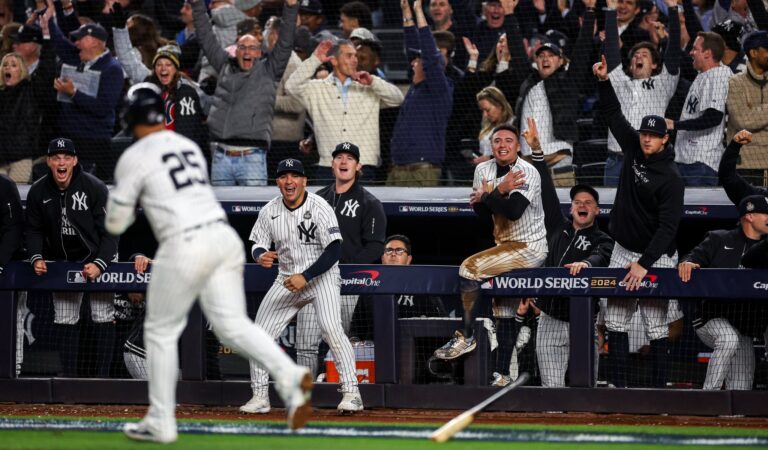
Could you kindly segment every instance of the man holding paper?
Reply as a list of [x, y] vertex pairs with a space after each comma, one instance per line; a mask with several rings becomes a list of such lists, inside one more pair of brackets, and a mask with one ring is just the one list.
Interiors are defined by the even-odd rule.
[[54, 87], [58, 93], [59, 113], [57, 123], [61, 135], [71, 139], [78, 151], [81, 164], [85, 170], [91, 171], [102, 180], [107, 181], [111, 178], [112, 168], [116, 159], [109, 155], [111, 139], [115, 123], [115, 111], [121, 95], [124, 80], [122, 68], [106, 47], [108, 32], [101, 26], [94, 23], [84, 25], [70, 34], [71, 41], [65, 37], [53, 19], [54, 13], [52, 2], [49, 1], [49, 7], [43, 18], [50, 30], [57, 56], [62, 60], [63, 64], [60, 76], [54, 80]]

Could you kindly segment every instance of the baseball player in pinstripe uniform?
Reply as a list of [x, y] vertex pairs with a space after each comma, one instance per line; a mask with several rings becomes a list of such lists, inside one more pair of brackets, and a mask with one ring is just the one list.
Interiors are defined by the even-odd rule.
[[[667, 145], [668, 137], [666, 124], [663, 117], [652, 115], [643, 117], [639, 130], [635, 130], [621, 112], [621, 107], [609, 79], [604, 55], [602, 61], [593, 66], [593, 71], [600, 80], [599, 89], [603, 115], [625, 156], [618, 185], [614, 207], [610, 214], [609, 232], [616, 241], [609, 266], [630, 269], [622, 281], [629, 291], [638, 290], [651, 267], [673, 268], [677, 266], [676, 234], [683, 207], [684, 184], [674, 161], [674, 151]], [[638, 302], [632, 298], [613, 298], [608, 301], [605, 322], [609, 335], [609, 381], [618, 387], [627, 387], [627, 361], [629, 350], [628, 325]], [[666, 369], [668, 361], [668, 300], [647, 298], [639, 301], [641, 315], [654, 359], [653, 385], [663, 388], [666, 384]]]
[[[341, 281], [338, 264], [341, 254], [342, 237], [334, 211], [324, 198], [306, 191], [307, 180], [302, 163], [294, 158], [279, 162], [276, 176], [281, 195], [270, 201], [260, 212], [250, 236], [253, 259], [263, 267], [270, 268], [279, 260], [279, 274], [263, 300], [256, 315], [256, 322], [275, 340], [301, 308], [312, 302], [322, 334], [338, 362], [343, 397], [337, 408], [341, 412], [352, 412], [364, 410], [357, 383], [354, 353], [351, 345], [342, 328], [340, 312], [340, 289]], [[265, 413], [270, 411], [267, 374], [261, 366], [251, 360], [251, 375], [253, 398], [239, 409], [248, 413]], [[274, 242], [275, 251], [269, 250]]]
[[192, 141], [174, 132], [165, 130], [163, 101], [157, 86], [142, 82], [129, 89], [123, 120], [138, 141], [126, 150], [119, 159], [115, 173], [116, 186], [109, 196], [106, 223], [107, 231], [121, 235], [133, 221], [137, 202], [142, 206], [159, 244], [153, 264], [153, 277], [148, 287], [144, 337], [147, 352], [150, 408], [142, 421], [125, 425], [124, 432], [131, 439], [168, 443], [176, 440], [175, 400], [178, 360], [177, 341], [186, 324], [187, 314], [199, 295], [202, 307], [220, 340], [265, 365], [277, 380], [276, 388], [288, 408], [288, 423], [291, 428], [302, 427], [311, 413], [310, 396], [312, 381], [308, 370], [294, 364], [264, 331], [247, 318], [243, 286], [244, 248], [238, 235], [227, 223], [225, 214], [210, 187], [205, 159], [199, 147]]
[[[473, 335], [474, 307], [480, 296], [480, 285], [481, 281], [514, 269], [536, 267], [542, 264], [547, 254], [546, 233], [541, 195], [541, 180], [537, 171], [532, 165], [518, 157], [519, 133], [515, 126], [501, 125], [494, 130], [491, 141], [494, 158], [476, 166], [470, 202], [478, 216], [492, 217], [496, 246], [468, 257], [460, 266], [462, 304], [464, 308], [464, 322], [462, 331], [456, 331], [454, 337], [446, 344], [435, 351], [435, 357], [442, 359], [454, 359], [475, 349], [476, 343]], [[494, 299], [494, 316], [508, 318], [497, 325], [497, 333], [503, 337], [498, 344], [504, 345], [502, 360], [496, 365], [508, 376], [512, 349], [516, 340], [504, 327], [513, 327], [517, 301], [508, 299]], [[519, 183], [521, 176], [525, 179], [524, 185]]]

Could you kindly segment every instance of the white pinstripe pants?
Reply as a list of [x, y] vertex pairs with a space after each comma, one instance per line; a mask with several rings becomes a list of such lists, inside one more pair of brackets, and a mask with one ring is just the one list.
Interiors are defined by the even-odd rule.
[[[327, 342], [337, 360], [341, 383], [343, 392], [354, 392], [357, 388], [357, 382], [354, 353], [351, 344], [342, 327], [340, 309], [340, 289], [341, 279], [337, 271], [330, 271], [311, 280], [304, 289], [293, 294], [283, 286], [283, 282], [287, 277], [283, 275], [278, 276], [259, 307], [255, 320], [273, 339], [277, 338], [292, 319], [304, 306], [312, 302], [323, 339]], [[263, 396], [267, 394], [268, 386], [268, 376], [266, 371], [251, 360], [251, 380], [254, 394]]]
[[[309, 303], [299, 311], [297, 316], [296, 337], [296, 347], [297, 363], [302, 366], [309, 368], [313, 376], [316, 376], [318, 372], [318, 349], [322, 339], [322, 333], [317, 319], [317, 315], [314, 307], [312, 303]], [[341, 315], [341, 321], [345, 336], [349, 336], [350, 327], [355, 308], [359, 299], [359, 295], [340, 295]], [[370, 327], [374, 326], [371, 322]]]
[[145, 420], [165, 434], [175, 429], [176, 384], [178, 375], [178, 361], [177, 340], [186, 326], [188, 313], [199, 295], [202, 309], [222, 343], [240, 350], [243, 354], [264, 364], [277, 380], [278, 392], [287, 396], [289, 387], [280, 383], [281, 375], [300, 369], [293, 362], [262, 329], [248, 319], [243, 286], [244, 250], [240, 236], [225, 223], [215, 223], [176, 236], [161, 243], [153, 263], [152, 276], [147, 295], [144, 337], [146, 347], [150, 406]]
[[505, 242], [470, 256], [463, 261], [459, 270], [459, 275], [465, 279], [481, 281], [506, 272], [516, 269], [538, 267], [545, 261], [547, 253], [547, 241], [543, 239], [534, 243], [511, 242]]
[[559, 320], [542, 313], [539, 317], [536, 338], [536, 352], [540, 373], [542, 387], [565, 387], [565, 376], [568, 366], [570, 346], [569, 337], [569, 322]]
[[[640, 311], [646, 333], [649, 340], [654, 340], [668, 337], [669, 333], [667, 316], [669, 299], [644, 298], [639, 300]], [[636, 308], [638, 303], [638, 298], [609, 298], [605, 318], [605, 325], [609, 331], [618, 332], [629, 332], [629, 324]], [[631, 263], [639, 260], [642, 255], [624, 248], [619, 243], [615, 243], [609, 266], [613, 268], [623, 268]], [[676, 268], [678, 256], [676, 251], [673, 256], [662, 255], [652, 267], [656, 268]]]
[[695, 331], [697, 335], [705, 345], [713, 349], [712, 355], [708, 364], [703, 390], [719, 390], [725, 381], [726, 389], [733, 390], [752, 390], [755, 368], [755, 356], [751, 337], [742, 335], [725, 318], [713, 318]]

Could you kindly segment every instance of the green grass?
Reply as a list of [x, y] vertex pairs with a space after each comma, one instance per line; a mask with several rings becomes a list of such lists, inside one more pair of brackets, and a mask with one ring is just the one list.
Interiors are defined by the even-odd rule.
[[[295, 449], [308, 450], [369, 450], [414, 449], [449, 450], [454, 449], [469, 450], [473, 449], [484, 450], [552, 450], [556, 449], [575, 450], [600, 449], [623, 450], [680, 450], [679, 446], [644, 445], [634, 444], [619, 445], [597, 444], [531, 443], [482, 442], [452, 441], [442, 444], [436, 444], [423, 440], [390, 439], [334, 438], [239, 436], [225, 435], [181, 435], [177, 443], [165, 445], [131, 442], [120, 433], [101, 432], [61, 431], [0, 431], [0, 448], [11, 450], [36, 450], [40, 449], [79, 450], [169, 449], [202, 450], [206, 449], [237, 450]], [[705, 447], [714, 450], [745, 447]]]

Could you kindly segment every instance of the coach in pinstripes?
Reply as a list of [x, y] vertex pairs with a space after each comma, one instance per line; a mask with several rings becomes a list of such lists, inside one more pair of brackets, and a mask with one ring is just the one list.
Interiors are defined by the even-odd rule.
[[[250, 236], [253, 259], [263, 267], [270, 268], [279, 260], [279, 274], [260, 305], [255, 321], [274, 339], [280, 334], [300, 309], [309, 304], [313, 304], [324, 340], [328, 343], [338, 363], [343, 397], [337, 409], [341, 412], [362, 411], [363, 405], [357, 384], [354, 354], [350, 343], [342, 328], [340, 312], [340, 290], [341, 280], [338, 264], [341, 254], [342, 237], [334, 211], [323, 198], [306, 191], [307, 180], [302, 163], [295, 159], [285, 159], [278, 164], [276, 176], [281, 195], [270, 201], [260, 212]], [[271, 408], [268, 395], [268, 374], [262, 367], [251, 361], [251, 376], [253, 396], [240, 410], [249, 413], [268, 413]], [[268, 250], [274, 242], [275, 251]]]
[[[547, 254], [546, 230], [541, 195], [541, 181], [538, 171], [529, 163], [518, 157], [519, 142], [519, 132], [514, 126], [502, 125], [495, 129], [491, 137], [494, 159], [482, 163], [476, 167], [470, 204], [478, 215], [493, 218], [496, 246], [468, 257], [460, 266], [462, 304], [464, 308], [464, 322], [462, 331], [456, 331], [453, 339], [435, 351], [435, 357], [450, 360], [475, 350], [476, 344], [473, 334], [473, 323], [476, 316], [474, 307], [481, 294], [480, 283], [484, 280], [514, 269], [537, 267], [543, 263]], [[508, 369], [515, 338], [509, 330], [497, 329], [497, 333], [505, 337], [500, 340], [500, 350], [504, 355], [500, 365]], [[517, 302], [507, 299], [494, 299], [494, 317], [514, 318]], [[512, 321], [500, 321], [498, 325], [513, 327]]]

